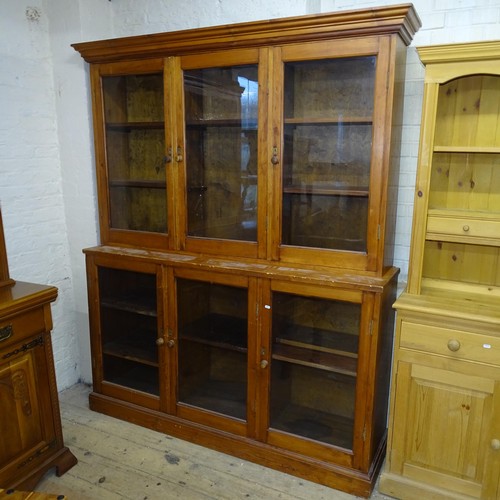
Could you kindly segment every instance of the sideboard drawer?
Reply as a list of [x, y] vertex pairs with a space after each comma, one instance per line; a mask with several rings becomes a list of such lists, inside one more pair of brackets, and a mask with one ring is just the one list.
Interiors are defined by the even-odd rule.
[[488, 363], [494, 365], [500, 366], [500, 337], [492, 336], [469, 332], [410, 322], [406, 321], [402, 321], [400, 347], [408, 349], [418, 350], [440, 355], [448, 356], [453, 358]]
[[17, 343], [24, 339], [46, 331], [47, 327], [45, 323], [44, 311], [43, 307], [38, 307], [0, 321], [0, 351], [13, 343]]

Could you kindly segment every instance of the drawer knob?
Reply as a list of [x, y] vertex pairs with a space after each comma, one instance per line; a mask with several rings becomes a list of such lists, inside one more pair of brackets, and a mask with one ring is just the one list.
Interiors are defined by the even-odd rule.
[[167, 341], [167, 345], [169, 348], [173, 348], [175, 345], [175, 341], [172, 339], [171, 339]]
[[469, 225], [464, 225], [463, 227], [463, 231], [466, 232], [468, 232], [470, 229]]
[[500, 450], [500, 439], [492, 439], [491, 444], [491, 448], [494, 450]]
[[455, 352], [459, 350], [461, 346], [460, 342], [458, 340], [454, 339], [450, 339], [447, 344], [448, 349], [453, 352]]
[[156, 339], [156, 345], [158, 346], [162, 346], [164, 343], [165, 342], [163, 338], [161, 337], [160, 337]]
[[267, 367], [268, 365], [268, 361], [266, 360], [262, 360], [260, 364], [261, 368], [263, 368], [263, 369]]

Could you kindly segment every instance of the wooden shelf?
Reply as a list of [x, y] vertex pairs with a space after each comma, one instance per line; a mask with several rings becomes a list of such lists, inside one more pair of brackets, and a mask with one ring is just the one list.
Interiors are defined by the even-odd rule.
[[369, 197], [369, 191], [367, 187], [360, 188], [352, 186], [346, 187], [316, 187], [288, 186], [283, 188], [283, 193], [293, 195], [305, 194], [310, 195], [325, 196], [331, 195], [342, 196]]
[[278, 332], [273, 340], [278, 344], [287, 345], [302, 348], [354, 358], [358, 358], [358, 346], [359, 340], [358, 336], [344, 333], [303, 327], [292, 326], [286, 329], [284, 333]]
[[300, 405], [289, 404], [274, 414], [271, 419], [271, 429], [275, 429], [333, 445], [347, 449], [352, 449], [352, 440], [354, 425], [353, 419], [351, 418], [311, 409]]
[[235, 118], [229, 118], [225, 119], [207, 119], [191, 120], [186, 122], [186, 128], [197, 128], [216, 127], [220, 127], [241, 128], [245, 130], [257, 131], [258, 124], [256, 118], [247, 119]]
[[144, 294], [140, 294], [121, 297], [110, 297], [102, 298], [100, 303], [102, 307], [124, 311], [146, 316], [157, 317], [156, 300], [156, 296], [152, 301], [148, 295], [148, 293]]
[[[455, 281], [451, 279], [428, 278], [423, 275], [422, 282], [423, 296], [432, 296], [431, 302], [436, 296], [445, 303], [448, 308], [445, 314], [455, 317], [473, 317], [473, 319], [482, 321], [500, 323], [500, 285], [494, 285], [473, 283], [469, 283], [462, 281]], [[443, 303], [438, 306], [444, 308]], [[450, 304], [455, 304], [451, 309]]]
[[103, 354], [116, 357], [143, 364], [158, 367], [158, 355], [154, 337], [149, 332], [148, 339], [139, 342], [130, 340], [103, 342]]
[[166, 189], [166, 184], [165, 180], [140, 180], [138, 179], [134, 180], [120, 179], [115, 180], [109, 180], [109, 186], [113, 188], [117, 187], [120, 188], [124, 187], [127, 188], [138, 188], [161, 189]]
[[306, 349], [290, 345], [278, 344], [273, 345], [272, 359], [309, 367], [336, 373], [340, 373], [351, 376], [356, 377], [357, 373], [357, 360], [351, 357], [339, 355], [327, 352], [322, 352], [312, 349]]
[[428, 216], [439, 217], [446, 217], [460, 219], [467, 219], [488, 220], [495, 221], [499, 220], [500, 216], [500, 212], [496, 212], [489, 210], [485, 211], [477, 210], [462, 209], [434, 208], [428, 208]]
[[[115, 361], [120, 362], [121, 371], [115, 370], [110, 365], [106, 366], [106, 360], [104, 363], [105, 376], [102, 382], [108, 382], [123, 387], [143, 392], [155, 396], [159, 396], [159, 381], [158, 370], [154, 367], [142, 364], [132, 363], [126, 360], [116, 358]], [[131, 363], [130, 365], [125, 366], [124, 363]]]
[[143, 130], [152, 129], [164, 129], [164, 121], [153, 121], [149, 122], [106, 122], [106, 129], [110, 131], [123, 131], [130, 132], [128, 131], [143, 129]]
[[179, 403], [215, 412], [220, 414], [233, 416], [242, 420], [246, 420], [246, 389], [243, 383], [234, 381], [214, 380], [208, 380], [203, 383], [191, 389], [188, 394], [181, 394]]
[[286, 118], [284, 119], [285, 125], [348, 125], [352, 124], [365, 125], [372, 125], [372, 117], [360, 117], [346, 116], [341, 118], [337, 117], [300, 117]]
[[225, 349], [241, 352], [247, 352], [247, 322], [245, 319], [219, 314], [210, 314], [191, 323], [179, 328], [179, 340], [187, 340]]
[[434, 153], [468, 153], [491, 154], [500, 154], [500, 147], [488, 146], [434, 146]]

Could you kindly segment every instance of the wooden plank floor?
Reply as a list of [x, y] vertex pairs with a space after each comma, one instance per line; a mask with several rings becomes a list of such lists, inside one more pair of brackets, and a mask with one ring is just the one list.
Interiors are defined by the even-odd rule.
[[[284, 500], [352, 500], [357, 497], [211, 450], [147, 429], [88, 410], [89, 387], [79, 384], [59, 394], [65, 443], [78, 459], [79, 463], [59, 479], [53, 471], [49, 471], [38, 485], [35, 491], [67, 495], [68, 500], [164, 500], [171, 499], [194, 500], [237, 500], [241, 499]], [[372, 495], [372, 499], [388, 499], [376, 491]]]

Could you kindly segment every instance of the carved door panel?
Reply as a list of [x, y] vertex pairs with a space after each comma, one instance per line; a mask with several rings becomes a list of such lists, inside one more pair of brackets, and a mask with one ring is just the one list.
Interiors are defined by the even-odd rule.
[[37, 384], [37, 380], [41, 380], [41, 372], [45, 369], [44, 365], [43, 338], [39, 337], [33, 341], [24, 345], [19, 349], [14, 349], [0, 355], [0, 359], [7, 361], [0, 366], [0, 426], [2, 430], [0, 452], [0, 487], [2, 483], [2, 477], [7, 470], [16, 469], [20, 470], [26, 465], [43, 458], [44, 452], [50, 449], [54, 443], [55, 436], [52, 421], [44, 417], [48, 391], [47, 384]]

